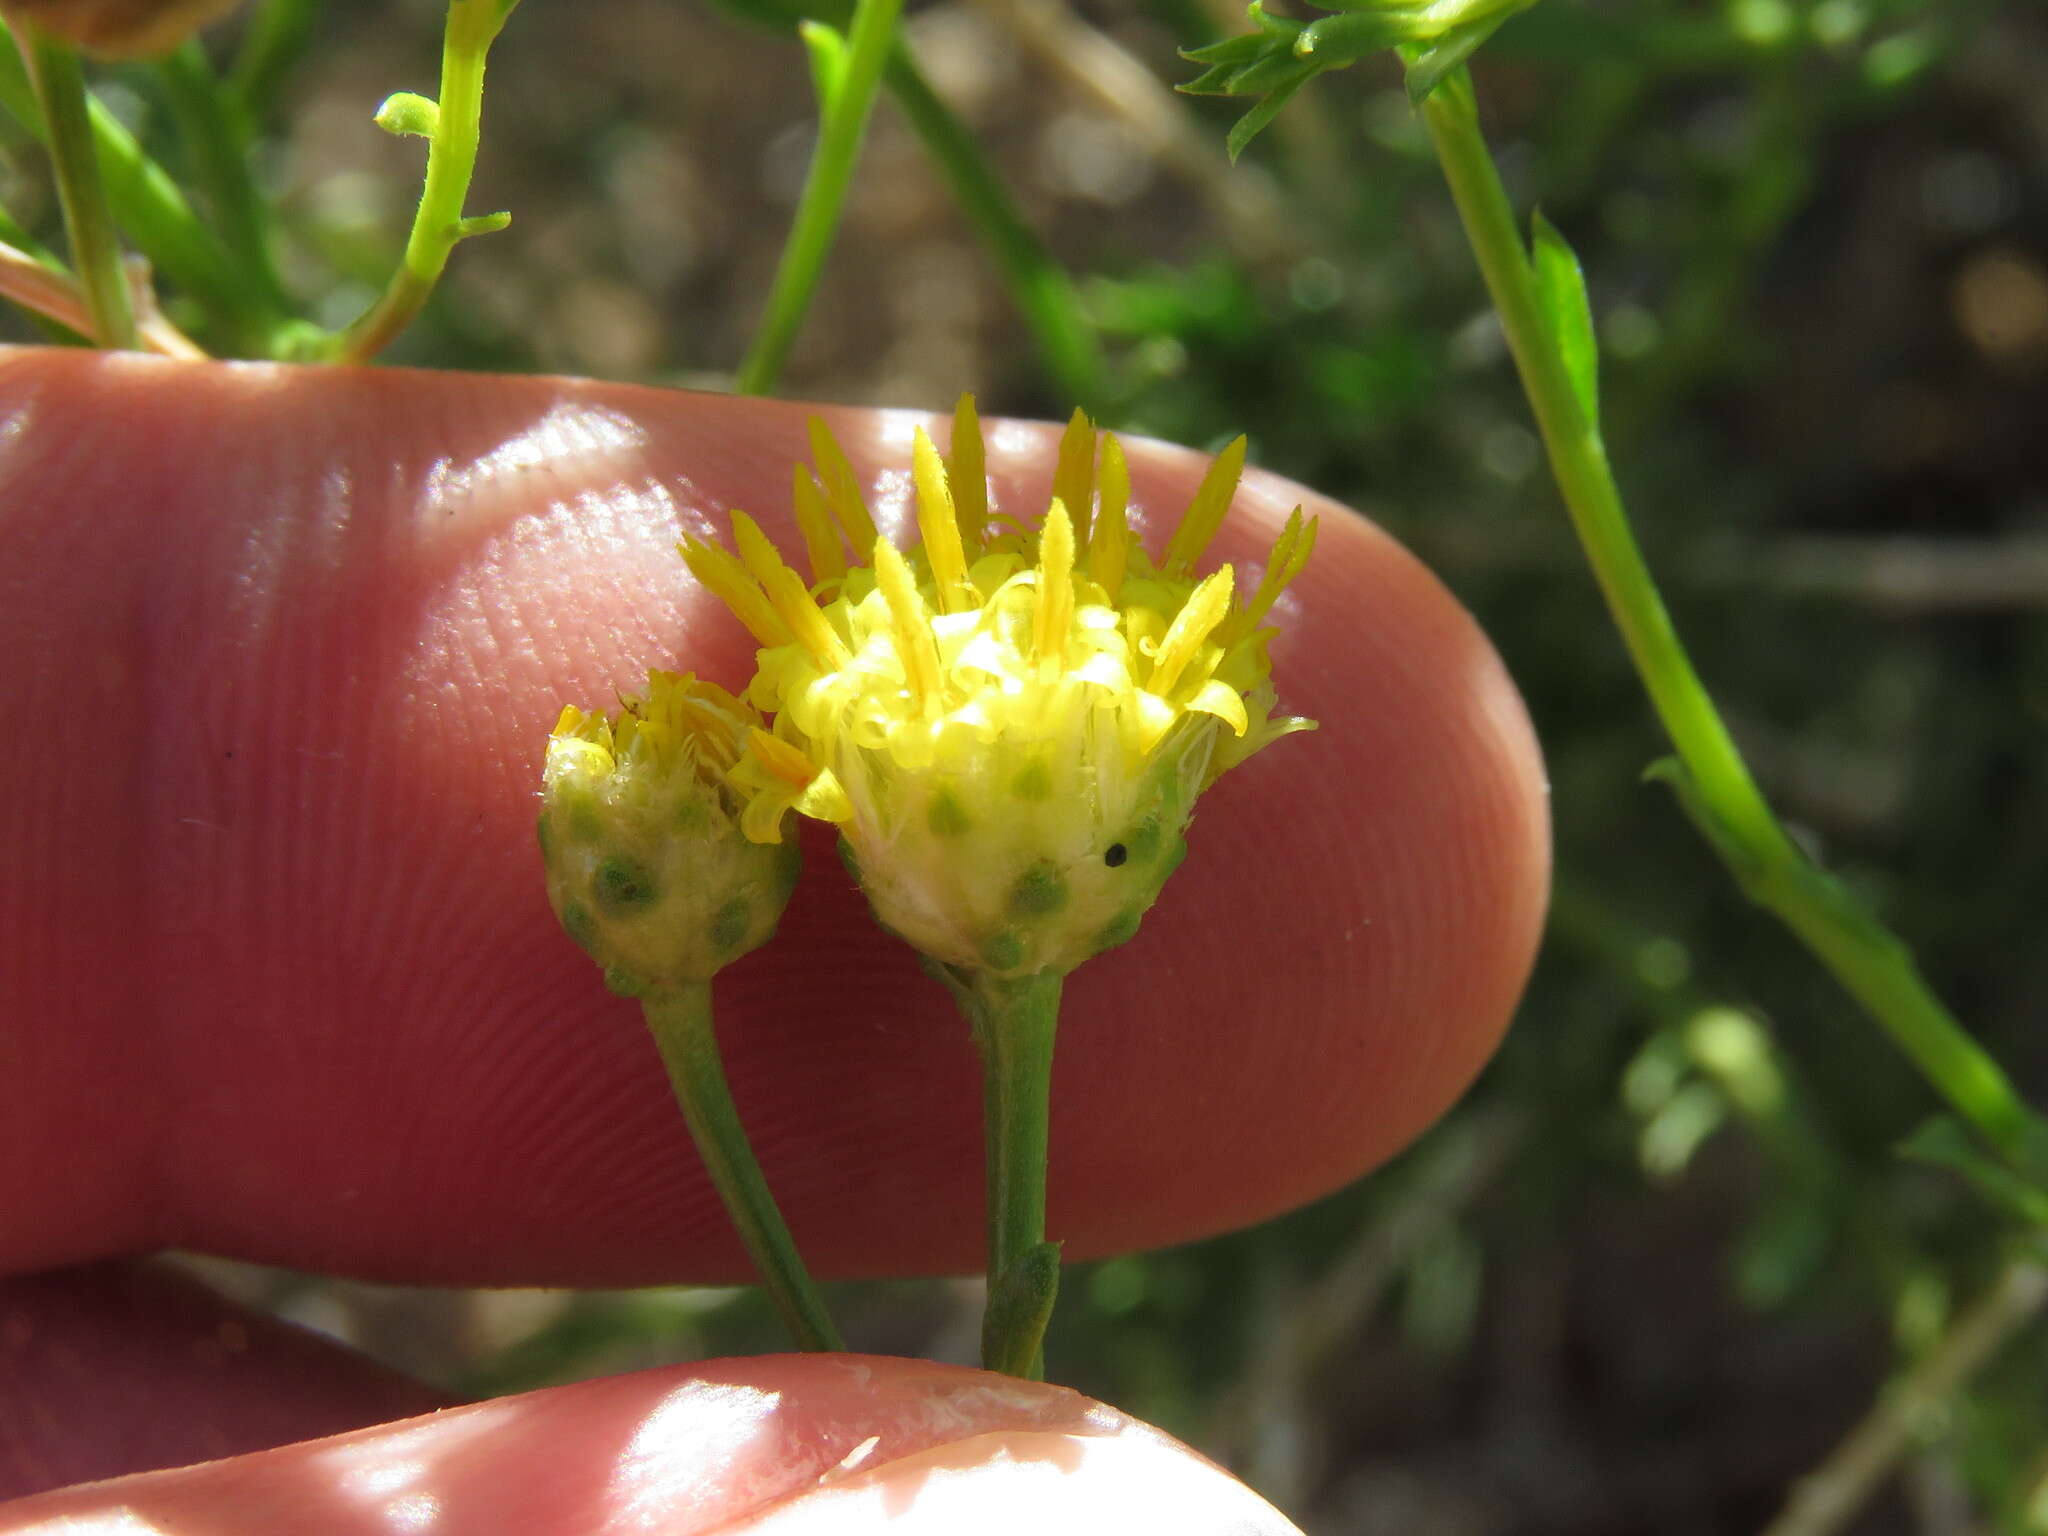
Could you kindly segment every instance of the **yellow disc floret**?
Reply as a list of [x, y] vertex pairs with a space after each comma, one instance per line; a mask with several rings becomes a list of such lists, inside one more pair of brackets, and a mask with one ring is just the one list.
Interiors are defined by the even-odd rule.
[[1245, 454], [1240, 438], [1215, 463], [1157, 565], [1128, 527], [1129, 477], [1121, 447], [1077, 414], [1062, 441], [1051, 504], [1035, 527], [988, 506], [980, 431], [969, 399], [955, 415], [950, 463], [920, 429], [912, 453], [919, 543], [906, 555], [875, 533], [843, 451], [813, 423], [817, 473], [797, 472], [798, 519], [814, 579], [807, 584], [744, 514], [732, 517], [738, 557], [705, 540], [684, 542], [690, 570], [731, 608], [761, 644], [749, 701], [776, 716], [772, 732], [754, 732], [728, 780], [751, 800], [743, 822], [750, 838], [776, 838], [785, 808], [834, 822], [880, 921], [936, 962], [1004, 977], [1065, 970], [1131, 935], [1185, 849], [1181, 838], [1197, 794], [1226, 769], [1309, 720], [1274, 716], [1264, 617], [1312, 550], [1317, 524], [1292, 514], [1249, 601], [1229, 565], [1198, 579], [1193, 572], [1234, 497]]
[[540, 832], [550, 899], [567, 932], [602, 966], [612, 990], [641, 997], [709, 978], [726, 963], [771, 938], [792, 889], [797, 868], [794, 845], [777, 846], [778, 822], [804, 799], [807, 772], [779, 795], [771, 785], [735, 786], [752, 734], [765, 735], [754, 707], [693, 676], [653, 671], [645, 697], [625, 699], [615, 716], [566, 707], [550, 739], [544, 771]]

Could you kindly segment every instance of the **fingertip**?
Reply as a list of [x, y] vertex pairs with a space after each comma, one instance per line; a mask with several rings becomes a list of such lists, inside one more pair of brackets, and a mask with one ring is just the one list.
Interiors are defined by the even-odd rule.
[[[123, 775], [67, 777], [55, 809], [22, 734], [0, 804], [21, 811], [21, 869], [112, 869], [141, 915], [112, 912], [85, 882], [0, 884], [0, 957], [37, 1037], [0, 1117], [21, 1134], [7, 1258], [42, 1264], [159, 1240], [397, 1279], [623, 1284], [746, 1272], [629, 1005], [610, 998], [547, 912], [533, 842], [534, 788], [546, 733], [564, 701], [601, 706], [662, 664], [742, 683], [752, 644], [683, 572], [678, 534], [720, 532], [735, 505], [787, 536], [789, 465], [809, 456], [804, 406], [545, 379], [185, 365], [35, 353], [0, 366], [14, 424], [0, 446], [12, 517], [62, 532], [27, 604], [0, 610], [0, 641], [58, 663], [32, 679], [23, 719], [77, 719], [76, 657], [136, 647], [105, 761], [128, 754]], [[1212, 553], [1258, 567], [1295, 502], [1323, 518], [1317, 552], [1273, 616], [1280, 705], [1321, 721], [1230, 772], [1201, 803], [1188, 860], [1134, 941], [1076, 973], [1057, 1054], [1050, 1211], [1074, 1258], [1189, 1238], [1266, 1216], [1357, 1177], [1440, 1113], [1487, 1057], [1514, 1008], [1540, 925], [1549, 856], [1540, 762], [1512, 683], [1472, 619], [1413, 557], [1355, 513], [1253, 470]], [[825, 1274], [957, 1271], [975, 1263], [980, 1215], [977, 1075], [970, 1038], [903, 946], [875, 932], [823, 836], [777, 942], [720, 977], [720, 1030], [736, 1095], [797, 1235]], [[908, 446], [921, 414], [824, 409], [887, 532], [910, 517]], [[1060, 429], [992, 420], [987, 469], [999, 505], [1043, 506]], [[1183, 449], [1129, 444], [1134, 520], [1153, 540], [1187, 502], [1208, 461]], [[48, 1167], [81, 1174], [58, 1198]]]
[[0, 1533], [72, 1531], [112, 1519], [126, 1532], [203, 1529], [216, 1536], [311, 1528], [335, 1536], [429, 1529], [437, 1536], [558, 1536], [591, 1531], [929, 1531], [1043, 1529], [1049, 1520], [1085, 1518], [1089, 1529], [1118, 1529], [1103, 1513], [1129, 1514], [1131, 1525], [1190, 1531], [1289, 1531], [1294, 1528], [1226, 1474], [1165, 1435], [1065, 1389], [953, 1367], [882, 1357], [808, 1355], [711, 1362], [554, 1388], [238, 1458], [55, 1492], [0, 1508]]

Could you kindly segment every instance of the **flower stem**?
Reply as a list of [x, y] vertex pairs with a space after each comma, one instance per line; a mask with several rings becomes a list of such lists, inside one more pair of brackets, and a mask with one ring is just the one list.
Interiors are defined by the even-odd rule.
[[44, 121], [73, 265], [78, 273], [95, 340], [104, 348], [132, 351], [138, 344], [132, 304], [117, 237], [106, 200], [90, 122], [81, 66], [76, 52], [24, 22], [18, 37]]
[[510, 215], [497, 214], [465, 219], [462, 210], [479, 152], [485, 56], [518, 0], [449, 0], [444, 39], [438, 108], [429, 141], [427, 168], [421, 199], [400, 264], [380, 298], [333, 341], [333, 354], [339, 361], [364, 362], [377, 355], [418, 315], [438, 282], [454, 246], [466, 237], [504, 227]]
[[[1045, 1247], [1045, 1207], [1051, 1068], [1063, 976], [1046, 971], [1016, 979], [979, 978], [957, 991], [973, 1025], [983, 1058], [987, 1199], [988, 1280], [993, 1292], [1034, 1263], [1033, 1255]], [[1022, 1340], [1010, 1335], [1030, 1323], [1006, 1309], [984, 1341], [984, 1364], [1040, 1380], [1044, 1376], [1036, 1339]], [[1034, 1325], [1042, 1332], [1042, 1311]]]
[[643, 999], [643, 1010], [695, 1145], [776, 1306], [801, 1349], [815, 1351], [844, 1350], [844, 1346], [807, 1271], [755, 1157], [729, 1091], [715, 1037], [709, 982], [698, 982]]
[[775, 275], [761, 324], [736, 376], [735, 387], [742, 394], [764, 394], [771, 389], [801, 325], [834, 238], [882, 69], [893, 47], [902, 0], [859, 0], [848, 31], [845, 53], [830, 72], [819, 71], [820, 131], [796, 214]]
[[2048, 1269], [2026, 1257], [2010, 1259], [1986, 1293], [1960, 1314], [1921, 1361], [1885, 1387], [1867, 1415], [1812, 1472], [1797, 1482], [1782, 1512], [1765, 1530], [1762, 1536], [1828, 1536], [1846, 1524], [1945, 1406], [2016, 1332], [2034, 1320], [2048, 1302]]
[[1921, 976], [1908, 950], [1841, 884], [1801, 854], [1770, 809], [1687, 655], [1632, 533], [1598, 428], [1579, 403], [1558, 337], [1546, 318], [1536, 278], [1513, 211], [1481, 133], [1470, 77], [1461, 67], [1429, 96], [1421, 110], [1541, 431], [1556, 482], [1617, 626], [1678, 756], [1677, 786], [1682, 803], [1750, 896], [1785, 922], [1862, 1004], [1926, 1078], [1990, 1143], [2017, 1164], [2038, 1161], [2042, 1132], [2001, 1068], [1956, 1021]]

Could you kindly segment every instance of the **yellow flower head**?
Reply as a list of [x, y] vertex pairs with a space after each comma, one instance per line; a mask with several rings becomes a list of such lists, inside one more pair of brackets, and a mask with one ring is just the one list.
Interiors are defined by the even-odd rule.
[[692, 572], [730, 607], [761, 644], [750, 700], [776, 715], [773, 732], [755, 731], [730, 781], [750, 798], [742, 822], [748, 837], [774, 840], [785, 808], [839, 824], [847, 854], [881, 922], [941, 964], [1006, 977], [1065, 970], [1131, 936], [1184, 851], [1182, 836], [1196, 795], [1222, 772], [1308, 720], [1275, 716], [1263, 618], [1311, 552], [1317, 526], [1295, 510], [1249, 598], [1228, 565], [1198, 579], [1193, 570], [1229, 508], [1245, 458], [1241, 437], [1215, 461], [1157, 564], [1127, 526], [1128, 476], [1121, 446], [1077, 413], [1062, 442], [1050, 506], [1035, 527], [988, 506], [980, 429], [969, 398], [955, 415], [950, 465], [920, 429], [913, 448], [919, 544], [906, 555], [876, 533], [844, 454], [819, 422], [811, 427], [817, 469], [796, 471], [795, 507], [813, 578], [806, 583], [749, 517], [733, 513], [735, 552], [690, 538], [682, 550]]
[[544, 770], [539, 832], [551, 901], [567, 932], [604, 968], [607, 984], [624, 995], [644, 996], [710, 977], [725, 964], [770, 939], [793, 887], [798, 865], [794, 846], [768, 846], [741, 833], [740, 816], [757, 800], [776, 818], [795, 800], [743, 795], [728, 781], [761, 717], [749, 704], [695, 677], [652, 670], [645, 697], [624, 699], [616, 716], [565, 707], [550, 739]]

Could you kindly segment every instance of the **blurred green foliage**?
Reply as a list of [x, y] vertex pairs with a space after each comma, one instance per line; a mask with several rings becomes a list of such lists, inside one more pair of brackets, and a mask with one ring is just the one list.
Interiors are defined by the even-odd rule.
[[[1317, 1532], [1750, 1531], [1991, 1283], [2013, 1250], [2015, 1224], [1953, 1174], [1897, 1153], [1935, 1108], [1926, 1088], [1802, 951], [1745, 903], [1666, 795], [1640, 781], [1662, 744], [1568, 532], [1433, 160], [1391, 59], [1367, 59], [1304, 90], [1229, 171], [1222, 142], [1238, 106], [1170, 97], [1177, 55], [1243, 28], [1200, 0], [1084, 4], [1067, 19], [1144, 67], [1160, 94], [1122, 115], [1027, 42], [1010, 6], [935, 0], [912, 15], [908, 45], [1075, 288], [1109, 423], [1204, 446], [1248, 430], [1255, 460], [1361, 507], [1418, 551], [1484, 622], [1528, 698], [1551, 765], [1559, 876], [1549, 943], [1516, 1029], [1469, 1101], [1386, 1174], [1258, 1231], [1071, 1271], [1047, 1346], [1053, 1374], [1214, 1449]], [[2048, 160], [2048, 13], [1978, 0], [1548, 0], [1502, 24], [1474, 62], [1487, 128], [1524, 210], [1538, 201], [1583, 259], [1603, 346], [1604, 423], [1643, 543], [1702, 670], [1775, 804], [1914, 948], [1940, 993], [2037, 1102], [2048, 1085], [2040, 958], [2048, 886]], [[527, 6], [494, 52], [477, 205], [513, 209], [512, 231], [466, 250], [398, 358], [455, 367], [558, 367], [715, 383], [740, 357], [784, 228], [808, 96], [795, 40], [677, 0], [619, 0], [603, 9]], [[339, 325], [377, 291], [402, 242], [418, 160], [367, 127], [389, 90], [429, 87], [440, 14], [425, 0], [342, 8], [279, 0], [223, 55], [268, 199], [281, 283], [302, 316]], [[1062, 416], [1066, 405], [989, 255], [885, 105], [819, 302], [784, 380], [786, 393], [932, 407], [973, 386], [987, 411]], [[2048, 1530], [2048, 1330], [2034, 1321], [1913, 1444], [1856, 1531]], [[663, 1293], [559, 1299], [431, 1369], [474, 1390], [504, 1390], [652, 1359], [776, 1347], [757, 1297]], [[846, 1331], [865, 1345], [971, 1358], [973, 1305], [941, 1287], [847, 1287]], [[127, 65], [95, 77], [101, 101], [186, 188], [208, 186], [164, 75]], [[0, 200], [33, 238], [59, 243], [28, 136], [0, 132]], [[173, 318], [203, 329], [206, 295], [162, 272]], [[876, 273], [918, 287], [915, 313], [878, 295]]]

